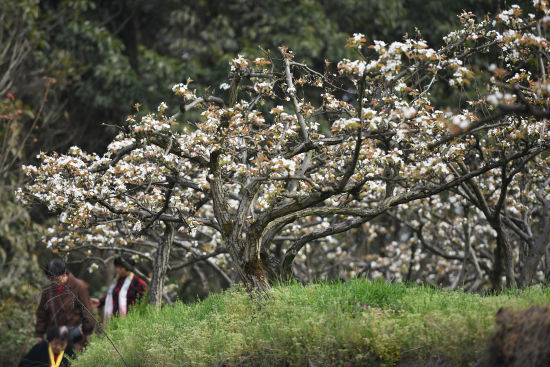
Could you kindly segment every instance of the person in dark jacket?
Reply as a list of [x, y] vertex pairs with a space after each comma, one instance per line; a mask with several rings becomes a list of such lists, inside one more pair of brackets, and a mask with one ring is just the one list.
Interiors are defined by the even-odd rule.
[[74, 357], [73, 350], [70, 340], [70, 336], [69, 329], [65, 326], [58, 326], [49, 330], [47, 334], [47, 341], [43, 340], [32, 347], [30, 351], [26, 354], [20, 362], [18, 367], [36, 367], [40, 366], [49, 367], [66, 367], [71, 366], [66, 356]]
[[36, 312], [36, 316], [35, 335], [37, 344], [42, 341], [44, 333], [55, 327], [64, 325], [68, 327], [70, 334], [78, 350], [88, 340], [94, 329], [95, 324], [91, 312], [91, 308], [87, 284], [66, 271], [65, 263], [58, 259], [53, 259], [48, 265], [47, 272], [50, 282], [42, 289], [40, 302]]
[[144, 281], [132, 272], [135, 265], [135, 261], [131, 259], [130, 254], [124, 253], [121, 256], [116, 258], [114, 262], [116, 272], [118, 276], [113, 282], [105, 296], [100, 299], [91, 298], [92, 307], [104, 307], [104, 321], [106, 321], [114, 315], [123, 315], [127, 314], [129, 307], [135, 304], [135, 302], [145, 294], [147, 285]]

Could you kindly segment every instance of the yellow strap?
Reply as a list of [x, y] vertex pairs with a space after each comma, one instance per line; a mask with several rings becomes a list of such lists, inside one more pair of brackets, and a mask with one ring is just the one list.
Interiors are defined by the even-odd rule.
[[64, 352], [64, 350], [61, 351], [58, 356], [57, 361], [55, 361], [54, 354], [50, 344], [48, 342], [48, 348], [51, 366], [52, 367], [59, 367], [63, 358]]

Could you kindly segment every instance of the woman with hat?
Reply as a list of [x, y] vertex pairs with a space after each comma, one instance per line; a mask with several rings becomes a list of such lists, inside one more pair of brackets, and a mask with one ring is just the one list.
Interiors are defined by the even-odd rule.
[[132, 271], [135, 265], [135, 261], [127, 253], [123, 253], [121, 256], [116, 258], [114, 262], [116, 272], [118, 276], [113, 282], [105, 296], [100, 299], [92, 298], [91, 301], [93, 307], [104, 307], [104, 320], [106, 321], [114, 315], [123, 315], [127, 314], [129, 306], [134, 305], [136, 301], [142, 297], [146, 290], [147, 284]]

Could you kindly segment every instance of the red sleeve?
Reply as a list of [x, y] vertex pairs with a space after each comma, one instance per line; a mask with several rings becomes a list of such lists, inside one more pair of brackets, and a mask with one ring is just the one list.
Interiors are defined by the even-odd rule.
[[147, 286], [147, 285], [141, 278], [137, 278], [138, 280], [137, 284], [137, 288], [138, 298], [139, 298], [145, 294]]

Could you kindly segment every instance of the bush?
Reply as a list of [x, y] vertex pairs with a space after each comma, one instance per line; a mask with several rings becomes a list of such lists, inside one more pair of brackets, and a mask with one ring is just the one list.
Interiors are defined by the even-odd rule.
[[34, 331], [34, 312], [38, 303], [39, 295], [39, 289], [27, 284], [20, 284], [18, 290], [18, 294], [0, 294], [0, 351], [0, 366], [15, 366], [26, 352], [28, 352], [34, 343], [33, 333]]
[[[318, 365], [369, 365], [376, 363], [392, 366], [399, 362], [439, 358], [453, 365], [469, 365], [485, 355], [488, 342], [495, 328], [495, 316], [498, 309], [503, 306], [519, 309], [550, 302], [550, 291], [546, 288], [533, 288], [523, 291], [508, 292], [498, 296], [483, 296], [458, 292], [448, 292], [417, 286], [356, 280], [346, 283], [321, 283], [308, 286], [293, 283], [272, 288], [268, 300], [252, 300], [246, 292], [237, 288], [190, 305], [178, 304], [158, 310], [151, 308], [128, 314], [126, 318], [114, 320], [106, 331], [130, 366], [202, 366], [279, 365], [302, 366], [311, 363]], [[76, 367], [101, 365], [118, 366], [124, 365], [106, 338], [93, 338], [87, 350], [74, 362]]]

